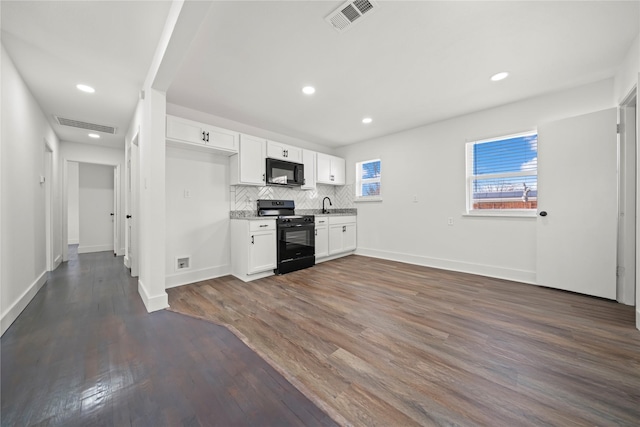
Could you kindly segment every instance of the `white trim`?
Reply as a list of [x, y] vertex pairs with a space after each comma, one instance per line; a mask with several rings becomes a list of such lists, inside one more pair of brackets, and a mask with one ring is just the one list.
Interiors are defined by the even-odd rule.
[[640, 329], [640, 309], [637, 309], [636, 312], [636, 327], [639, 331]]
[[47, 272], [43, 271], [40, 275], [24, 292], [2, 315], [0, 322], [1, 334], [5, 332], [17, 318], [27, 306], [46, 282], [47, 280]]
[[354, 200], [355, 203], [366, 202], [382, 202], [383, 200], [381, 196], [356, 196]]
[[355, 253], [355, 251], [348, 251], [350, 252], [346, 252], [320, 258], [316, 258], [316, 264], [323, 263], [321, 262], [329, 261], [351, 255]]
[[124, 247], [120, 248], [117, 252], [117, 256], [124, 256], [125, 254], [125, 248]]
[[231, 265], [220, 265], [222, 266], [217, 266], [173, 274], [167, 275], [165, 279], [165, 287], [166, 289], [202, 281], [228, 275], [230, 274], [231, 269]]
[[358, 248], [355, 254], [377, 258], [401, 262], [446, 270], [454, 271], [473, 274], [507, 280], [536, 285], [536, 275], [535, 271], [518, 270], [495, 266], [428, 257], [395, 252], [384, 251], [372, 249]]
[[113, 245], [109, 244], [105, 244], [107, 245], [82, 246], [78, 246], [77, 253], [80, 254], [86, 253], [101, 252], [108, 251], [113, 252]]
[[161, 295], [151, 296], [150, 297], [145, 286], [141, 280], [138, 280], [138, 292], [148, 312], [152, 312], [164, 309], [169, 307], [168, 300], [168, 294], [163, 291]]
[[477, 209], [467, 213], [463, 213], [462, 216], [465, 217], [493, 217], [522, 218], [529, 218], [535, 219], [537, 216], [537, 210], [511, 210], [507, 209], [503, 210], [481, 209]]
[[68, 244], [70, 245], [79, 244], [79, 239], [69, 239]]
[[60, 254], [54, 259], [54, 263], [53, 268], [51, 271], [55, 270], [61, 263], [62, 261], [62, 257]]
[[124, 259], [124, 263], [125, 267], [129, 268], [129, 269], [131, 268], [131, 264], [129, 259], [127, 255], [125, 253]]

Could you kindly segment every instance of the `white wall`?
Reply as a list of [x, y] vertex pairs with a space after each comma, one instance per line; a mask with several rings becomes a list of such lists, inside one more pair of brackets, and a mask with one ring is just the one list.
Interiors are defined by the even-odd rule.
[[619, 105], [627, 96], [630, 92], [638, 84], [638, 77], [637, 75], [640, 70], [640, 33], [630, 47], [614, 78], [614, 101], [616, 105]]
[[[175, 148], [167, 148], [166, 171], [166, 288], [230, 274], [229, 196], [229, 157]], [[191, 260], [190, 269], [176, 270], [176, 257], [190, 256]]]
[[59, 179], [59, 145], [58, 140], [42, 111], [2, 45], [1, 54], [1, 138], [2, 142], [1, 185], [1, 258], [0, 305], [2, 334], [7, 329], [47, 280], [45, 218], [45, 185], [40, 184], [40, 176], [45, 176], [45, 140], [53, 152], [52, 185], [52, 198], [53, 268], [61, 258], [61, 219], [58, 187]]
[[113, 217], [109, 214], [114, 211], [114, 168], [110, 166], [79, 163], [79, 242], [78, 253], [83, 253], [107, 251], [113, 251], [114, 245]]
[[[465, 143], [472, 140], [515, 133], [536, 128], [539, 123], [596, 111], [613, 106], [613, 80], [606, 80], [582, 87], [543, 96], [471, 114], [339, 149], [337, 153], [347, 160], [347, 184], [354, 184], [355, 162], [376, 158], [382, 159], [382, 185], [383, 201], [379, 203], [358, 203], [358, 253], [379, 257], [526, 282], [535, 283], [536, 253], [536, 218], [464, 217], [465, 207]], [[447, 217], [454, 217], [454, 226], [447, 226]], [[397, 212], [402, 212], [402, 221], [394, 221]], [[412, 202], [415, 194], [419, 202]]]
[[68, 244], [79, 244], [79, 163], [75, 162], [68, 162], [67, 167], [67, 189], [68, 191], [67, 196], [68, 200], [67, 207], [67, 213], [68, 219], [67, 223], [68, 237]]
[[[61, 169], [63, 173], [62, 194], [63, 192], [63, 235], [65, 244], [68, 234], [68, 183], [69, 163], [74, 162], [113, 166], [118, 167], [119, 179], [119, 190], [118, 205], [115, 211], [118, 228], [118, 248], [117, 255], [124, 255], [124, 228], [125, 224], [124, 209], [125, 188], [124, 187], [126, 170], [124, 161], [124, 149], [118, 149], [87, 144], [83, 144], [66, 141], [60, 143], [60, 153]], [[63, 244], [63, 254], [64, 260], [68, 260], [67, 246]]]

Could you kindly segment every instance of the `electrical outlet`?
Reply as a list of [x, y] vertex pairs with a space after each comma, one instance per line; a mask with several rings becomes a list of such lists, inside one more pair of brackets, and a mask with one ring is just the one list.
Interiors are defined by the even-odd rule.
[[186, 189], [184, 191], [184, 198], [191, 198], [191, 194], [190, 190]]
[[414, 194], [412, 202], [414, 203], [418, 203], [418, 197], [419, 196], [415, 195]]
[[447, 223], [449, 226], [453, 226], [454, 224], [454, 218], [452, 217], [448, 217], [447, 222]]

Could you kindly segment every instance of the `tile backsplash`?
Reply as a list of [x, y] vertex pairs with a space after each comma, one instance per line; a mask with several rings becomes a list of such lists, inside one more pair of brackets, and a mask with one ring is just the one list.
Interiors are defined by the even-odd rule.
[[327, 196], [331, 199], [333, 209], [348, 209], [355, 208], [354, 199], [354, 189], [353, 185], [336, 186], [329, 185], [317, 184], [316, 190], [302, 190], [298, 188], [294, 188], [273, 186], [230, 186], [230, 211], [256, 211], [256, 202], [258, 199], [283, 200], [294, 200], [296, 208], [301, 210], [314, 209], [322, 209], [322, 199]]

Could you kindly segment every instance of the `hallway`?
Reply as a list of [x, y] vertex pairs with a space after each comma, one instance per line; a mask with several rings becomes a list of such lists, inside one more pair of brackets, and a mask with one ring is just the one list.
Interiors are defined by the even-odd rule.
[[60, 426], [98, 425], [111, 426], [242, 426], [256, 425], [291, 426], [335, 425], [333, 421], [230, 332], [223, 327], [164, 310], [148, 315], [137, 293], [137, 281], [129, 277], [121, 257], [114, 257], [111, 251], [77, 255], [75, 246], [70, 246], [69, 261], [50, 274], [46, 284], [1, 339], [1, 426], [28, 426], [37, 425]]

